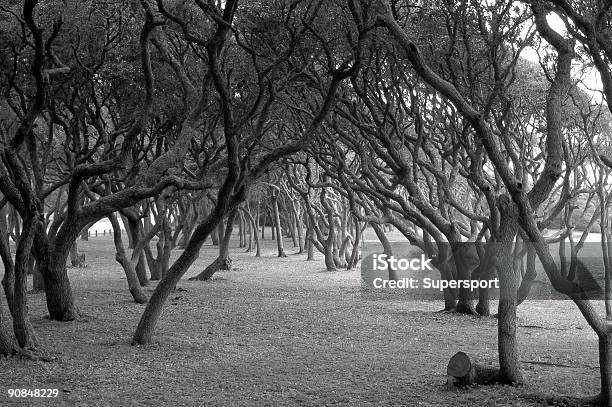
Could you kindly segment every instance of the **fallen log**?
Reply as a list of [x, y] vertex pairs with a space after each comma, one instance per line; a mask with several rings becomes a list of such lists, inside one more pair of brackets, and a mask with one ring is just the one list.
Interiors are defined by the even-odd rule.
[[466, 353], [460, 351], [453, 355], [449, 361], [447, 368], [447, 373], [448, 377], [447, 381], [447, 385], [452, 386], [457, 386], [461, 387], [470, 385], [483, 384], [483, 385], [496, 383], [499, 378], [499, 369], [492, 366], [481, 365], [474, 363]]

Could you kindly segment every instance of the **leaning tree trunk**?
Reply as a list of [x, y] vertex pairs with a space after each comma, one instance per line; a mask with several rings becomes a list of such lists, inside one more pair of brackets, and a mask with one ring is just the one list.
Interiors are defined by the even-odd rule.
[[224, 239], [220, 242], [219, 251], [219, 255], [206, 269], [196, 276], [189, 279], [190, 281], [197, 280], [203, 281], [210, 280], [217, 271], [224, 270], [231, 270], [232, 261], [229, 255], [229, 246], [233, 229], [233, 223], [236, 216], [237, 209], [233, 209], [230, 213], [227, 220], [226, 228], [224, 234]]
[[256, 257], [260, 257], [261, 255], [260, 241], [259, 239], [258, 226], [256, 220], [250, 212], [251, 211], [247, 208], [248, 209], [244, 209], [244, 211], [250, 223], [250, 231], [255, 241], [256, 251]]
[[158, 260], [162, 278], [165, 276], [169, 268], [171, 253], [174, 248], [175, 240], [173, 239], [171, 227], [167, 218], [163, 219], [162, 233], [158, 242], [159, 245], [160, 241], [162, 244], [158, 246]]
[[[162, 278], [161, 267], [161, 263], [157, 258], [153, 256], [153, 253], [149, 243], [147, 243], [144, 248], [144, 251], [146, 258], [149, 270], [150, 270], [150, 281], [157, 281]], [[158, 256], [159, 258], [159, 253]]]
[[523, 277], [517, 293], [517, 306], [521, 304], [528, 296], [530, 292], [532, 286], [537, 276], [537, 272], [535, 263], [536, 261], [537, 254], [531, 242], [526, 242], [527, 251], [526, 268], [525, 274]]
[[126, 276], [129, 290], [135, 302], [141, 304], [147, 303], [148, 299], [138, 279], [134, 265], [130, 259], [128, 258], [123, 245], [121, 234], [121, 229], [116, 217], [115, 214], [110, 214], [108, 218], [113, 228], [113, 237], [116, 253], [116, 260], [122, 267]]
[[149, 279], [147, 274], [146, 261], [144, 252], [140, 254], [139, 259], [136, 265], [135, 271], [140, 284], [143, 288], [149, 285]]
[[213, 247], [214, 246], [218, 246], [220, 242], [218, 232], [216, 228], [210, 235]]
[[224, 240], [225, 232], [224, 233], [225, 228], [223, 220], [222, 220], [217, 227], [217, 233], [219, 241], [220, 246]]
[[[377, 236], [383, 247], [383, 252], [388, 258], [393, 255], [393, 251], [392, 246], [385, 233], [382, 226], [376, 223], [371, 223], [372, 228]], [[390, 281], [397, 281], [399, 277], [398, 278], [397, 270], [390, 266], [389, 264], [388, 269], [389, 275], [388, 277]]]
[[196, 227], [189, 242], [183, 252], [170, 268], [167, 274], [159, 283], [155, 289], [135, 331], [132, 342], [133, 345], [143, 345], [151, 342], [152, 336], [157, 322], [162, 312], [163, 306], [172, 291], [181, 278], [197, 258], [201, 247], [205, 240], [217, 226], [223, 218], [224, 214], [219, 202], [216, 207], [203, 223]]

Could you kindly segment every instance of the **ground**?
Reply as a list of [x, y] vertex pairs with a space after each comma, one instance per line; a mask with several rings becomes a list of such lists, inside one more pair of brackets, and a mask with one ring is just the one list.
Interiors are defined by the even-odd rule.
[[[81, 251], [86, 252], [88, 267], [68, 270], [80, 309], [86, 317], [84, 321], [61, 323], [47, 320], [43, 294], [31, 294], [28, 299], [31, 317], [43, 348], [57, 360], [52, 362], [0, 359], [0, 405], [153, 406], [194, 406], [207, 405], [257, 406], [276, 405], [333, 406], [510, 406], [539, 405], [525, 397], [533, 393], [591, 395], [598, 390], [597, 339], [570, 301], [546, 301], [526, 303], [520, 307], [520, 343], [527, 385], [519, 388], [505, 386], [447, 389], [445, 375], [448, 358], [461, 349], [482, 363], [497, 363], [496, 319], [437, 313], [441, 303], [407, 301], [364, 295], [360, 289], [360, 270], [325, 272], [322, 258], [306, 263], [304, 254], [277, 259], [273, 241], [265, 240], [261, 259], [232, 245], [235, 270], [221, 273], [211, 282], [187, 281], [215, 258], [216, 248], [207, 245], [166, 306], [151, 346], [131, 347], [130, 340], [144, 307], [132, 302], [122, 270], [115, 261], [111, 238], [102, 236], [78, 243]], [[60, 388], [61, 400], [11, 401], [6, 397], [6, 388]], [[285, 242], [289, 253], [294, 251], [290, 242]]]

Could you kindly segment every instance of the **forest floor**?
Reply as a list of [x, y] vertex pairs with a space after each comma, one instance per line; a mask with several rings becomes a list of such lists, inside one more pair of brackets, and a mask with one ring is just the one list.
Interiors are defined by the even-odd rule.
[[[520, 307], [519, 336], [526, 386], [483, 386], [464, 389], [447, 389], [445, 376], [448, 359], [461, 349], [483, 364], [497, 364], [496, 319], [438, 313], [440, 302], [420, 302], [365, 295], [360, 288], [360, 270], [325, 272], [322, 258], [306, 263], [304, 255], [291, 255], [283, 260], [275, 257], [274, 241], [265, 240], [261, 259], [232, 245], [235, 270], [220, 273], [210, 282], [186, 281], [215, 258], [217, 248], [207, 245], [166, 306], [151, 345], [136, 348], [129, 343], [144, 306], [132, 303], [123, 271], [115, 261], [110, 236], [79, 241], [79, 249], [87, 255], [87, 267], [68, 269], [83, 320], [69, 323], [51, 322], [46, 316], [44, 293], [29, 295], [30, 315], [44, 350], [56, 360], [48, 362], [0, 358], [0, 405], [137, 406], [273, 406], [292, 405], [315, 406], [511, 406], [538, 405], [526, 396], [536, 393], [576, 395], [592, 395], [598, 391], [597, 338], [570, 301], [527, 302]], [[7, 388], [59, 388], [60, 399], [17, 401], [7, 398]], [[295, 252], [290, 242], [286, 243], [289, 254]]]

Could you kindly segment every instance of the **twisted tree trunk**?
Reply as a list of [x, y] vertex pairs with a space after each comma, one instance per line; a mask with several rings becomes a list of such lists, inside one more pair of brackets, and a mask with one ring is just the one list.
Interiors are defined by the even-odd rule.
[[[148, 299], [140, 283], [135, 270], [134, 264], [130, 258], [128, 258], [123, 245], [121, 234], [121, 228], [115, 215], [111, 213], [108, 218], [113, 228], [113, 238], [116, 251], [116, 261], [121, 264], [127, 279], [129, 290], [135, 302], [142, 304], [146, 303]], [[131, 256], [140, 259], [140, 253], [136, 253], [136, 256]]]
[[211, 279], [216, 272], [222, 270], [231, 270], [232, 262], [231, 258], [229, 256], [229, 246], [233, 229], [233, 224], [237, 211], [235, 208], [228, 216], [224, 237], [219, 247], [219, 255], [206, 269], [196, 276], [189, 279], [191, 281], [196, 280], [205, 281]]

